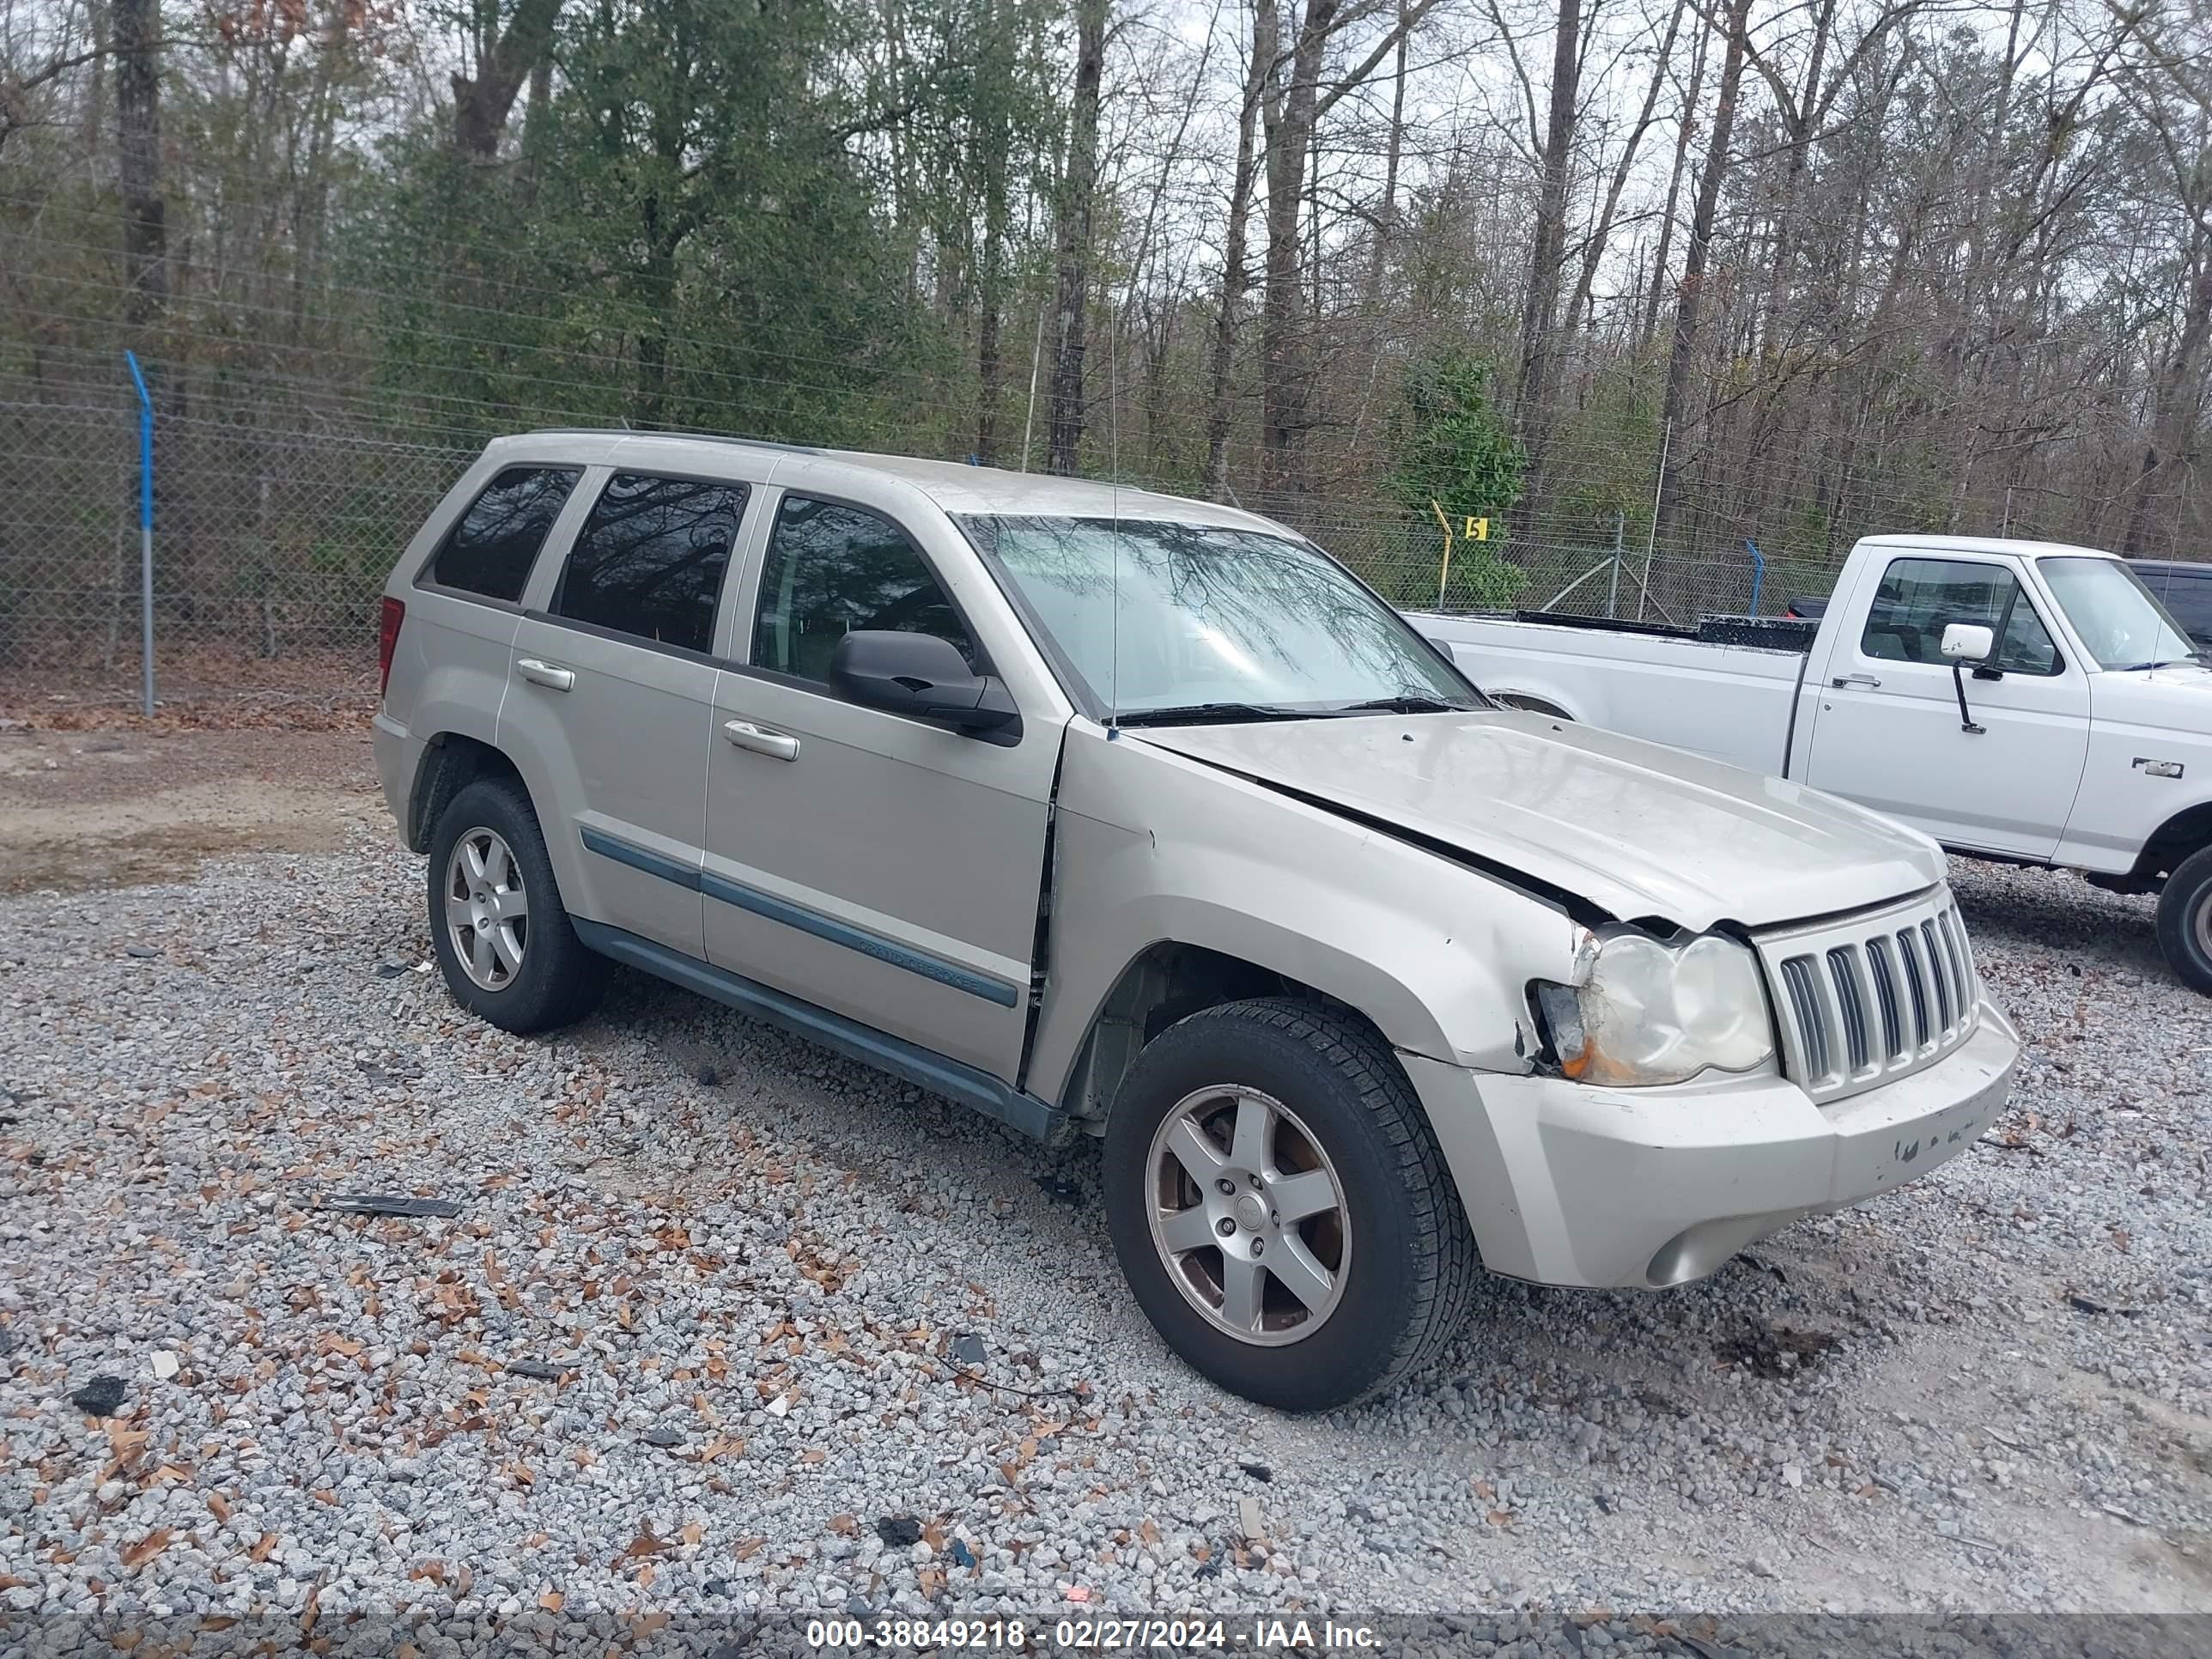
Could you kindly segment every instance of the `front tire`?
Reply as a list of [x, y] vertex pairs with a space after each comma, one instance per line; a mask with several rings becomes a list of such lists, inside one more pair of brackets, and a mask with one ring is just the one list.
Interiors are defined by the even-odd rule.
[[519, 782], [484, 778], [462, 787], [443, 811], [433, 832], [428, 856], [428, 905], [434, 951], [451, 994], [465, 1008], [505, 1031], [525, 1036], [571, 1024], [591, 1012], [603, 994], [608, 963], [580, 941], [564, 908], [536, 814]]
[[1450, 1176], [1410, 1085], [1387, 1048], [1358, 1023], [1306, 1003], [1267, 999], [1223, 1005], [1186, 1018], [1146, 1047], [1121, 1085], [1106, 1132], [1103, 1156], [1106, 1216], [1118, 1258], [1138, 1303], [1177, 1355], [1218, 1384], [1262, 1404], [1298, 1413], [1334, 1409], [1375, 1395], [1431, 1360], [1465, 1321], [1480, 1262]]
[[2212, 994], [2212, 847], [2207, 847], [2184, 860], [2169, 878], [2162, 891], [2157, 911], [2157, 932], [2162, 951], [2182, 981], [2197, 992]]

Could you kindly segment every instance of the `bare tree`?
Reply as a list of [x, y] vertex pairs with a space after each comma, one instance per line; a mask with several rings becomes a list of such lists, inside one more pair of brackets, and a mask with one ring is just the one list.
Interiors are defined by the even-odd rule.
[[1692, 363], [1698, 344], [1705, 282], [1723, 178], [1728, 170], [1736, 107], [1747, 54], [1749, 0], [1730, 0], [1725, 20], [1726, 42], [1712, 128], [1692, 211], [1662, 403], [1662, 429], [1671, 435], [1660, 484], [1656, 530], [1662, 536], [1670, 529], [1680, 510], [1680, 480], [1685, 463], [1680, 431], [1688, 402]]
[[1109, 0], [1079, 0], [1077, 66], [1058, 228], [1057, 291], [1048, 465], [1052, 472], [1071, 477], [1079, 471], [1079, 450], [1085, 422], [1085, 370], [1091, 250], [1097, 189], [1100, 85], [1107, 34]]
[[160, 94], [161, 73], [160, 0], [115, 0], [112, 14], [118, 184], [125, 210], [125, 244], [130, 287], [129, 318], [135, 325], [146, 326], [164, 313], [169, 297], [166, 198], [162, 190]]

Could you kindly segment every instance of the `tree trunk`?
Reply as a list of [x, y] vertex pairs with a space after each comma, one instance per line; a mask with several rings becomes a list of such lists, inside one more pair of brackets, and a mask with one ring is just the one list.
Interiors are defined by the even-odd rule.
[[1670, 173], [1638, 343], [1638, 352], [1648, 346], [1656, 331], [1666, 284], [1682, 179], [1685, 173], [1707, 58], [1710, 29], [1700, 27], [1693, 52], [1691, 76], [1684, 98], [1673, 164]]
[[1544, 470], [1551, 421], [1552, 377], [1556, 352], [1557, 300], [1566, 235], [1566, 203], [1580, 70], [1581, 0], [1559, 0], [1547, 133], [1541, 155], [1537, 218], [1528, 286], [1521, 322], [1521, 368], [1516, 418], [1526, 459], [1526, 489], [1518, 514], [1522, 534], [1527, 534], [1527, 520], [1538, 508], [1544, 493]]
[[477, 42], [478, 59], [474, 78], [454, 72], [449, 76], [454, 96], [453, 138], [457, 151], [470, 161], [487, 161], [495, 159], [508, 118], [520, 90], [536, 68], [548, 58], [562, 0], [518, 0], [504, 29], [494, 37], [488, 28]]
[[2186, 454], [2203, 371], [2202, 362], [2208, 338], [2212, 336], [2212, 240], [2200, 228], [2194, 235], [2194, 269], [2182, 329], [2158, 377], [2150, 414], [2150, 433], [2133, 486], [2133, 497], [2120, 551], [2130, 557], [2150, 553], [2150, 525], [2157, 495], [2157, 480], [2167, 464]]
[[1240, 113], [1237, 151], [1224, 235], [1222, 287], [1208, 365], [1206, 494], [1211, 500], [1222, 501], [1227, 489], [1227, 442], [1233, 407], [1231, 380], [1239, 311], [1249, 277], [1247, 267], [1251, 200], [1256, 178], [1255, 131], [1266, 94], [1268, 73], [1279, 48], [1279, 17], [1276, 0], [1255, 0], [1253, 37]]
[[157, 321], [166, 309], [169, 289], [167, 250], [166, 204], [161, 177], [159, 40], [161, 29], [159, 0], [115, 0], [112, 12], [119, 187], [125, 210], [124, 238], [130, 289], [126, 316], [133, 326], [143, 328]]
[[1262, 314], [1262, 489], [1279, 508], [1305, 494], [1304, 444], [1310, 424], [1310, 357], [1303, 291], [1300, 231], [1307, 161], [1314, 133], [1322, 52], [1338, 19], [1340, 0], [1310, 0], [1291, 53], [1289, 85], [1262, 108], [1267, 179], [1266, 263]]
[[1727, 170], [1735, 107], [1744, 66], [1749, 0], [1731, 0], [1726, 19], [1727, 41], [1708, 151], [1701, 173], [1686, 248], [1685, 266], [1662, 397], [1662, 429], [1673, 434], [1662, 477], [1656, 532], [1662, 536], [1672, 530], [1679, 508], [1680, 477], [1686, 445], [1682, 429], [1702, 305], [1702, 289], [1723, 179]]
[[1099, 102], [1109, 0], [1079, 0], [1078, 58], [1066, 165], [1059, 212], [1057, 302], [1048, 434], [1048, 470], [1064, 477], [1076, 474], [1085, 422], [1085, 364], [1090, 256], [1097, 181]]

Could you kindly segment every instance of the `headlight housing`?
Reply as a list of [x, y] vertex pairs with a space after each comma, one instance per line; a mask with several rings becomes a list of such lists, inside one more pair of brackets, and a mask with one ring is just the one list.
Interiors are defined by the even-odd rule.
[[1706, 933], [1669, 943], [1630, 928], [1589, 937], [1575, 986], [1537, 981], [1534, 996], [1561, 1073], [1577, 1081], [1609, 1086], [1648, 1086], [1685, 1081], [1705, 1071], [1747, 1073], [1771, 1060], [1776, 1050], [1773, 1024], [1757, 958], [1747, 946], [1723, 935]]

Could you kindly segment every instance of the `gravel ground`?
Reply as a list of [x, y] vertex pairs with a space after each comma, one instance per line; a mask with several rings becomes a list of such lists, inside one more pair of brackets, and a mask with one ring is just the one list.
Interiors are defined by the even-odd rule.
[[[1057, 1159], [958, 1110], [681, 993], [624, 976], [599, 1016], [557, 1041], [517, 1041], [459, 1016], [427, 972], [418, 862], [356, 830], [345, 852], [218, 859], [180, 884], [0, 900], [0, 1603], [10, 1610], [232, 1613], [430, 1607], [497, 1619], [543, 1609], [1232, 1609], [2203, 1610], [2212, 1603], [2212, 1236], [2204, 1149], [2212, 1143], [2212, 1002], [2183, 991], [2155, 958], [2147, 909], [2053, 874], [1958, 867], [1984, 971], [2032, 1042], [2013, 1111], [1984, 1146], [1864, 1210], [1799, 1224], [1703, 1284], [1656, 1296], [1545, 1291], [1496, 1281], [1448, 1361], [1378, 1404], [1328, 1419], [1285, 1419], [1219, 1394], [1179, 1367], [1125, 1297], [1098, 1218], [1094, 1150]], [[366, 1218], [320, 1206], [350, 1191], [451, 1198], [452, 1218]], [[118, 1378], [103, 1417], [70, 1398]]]

